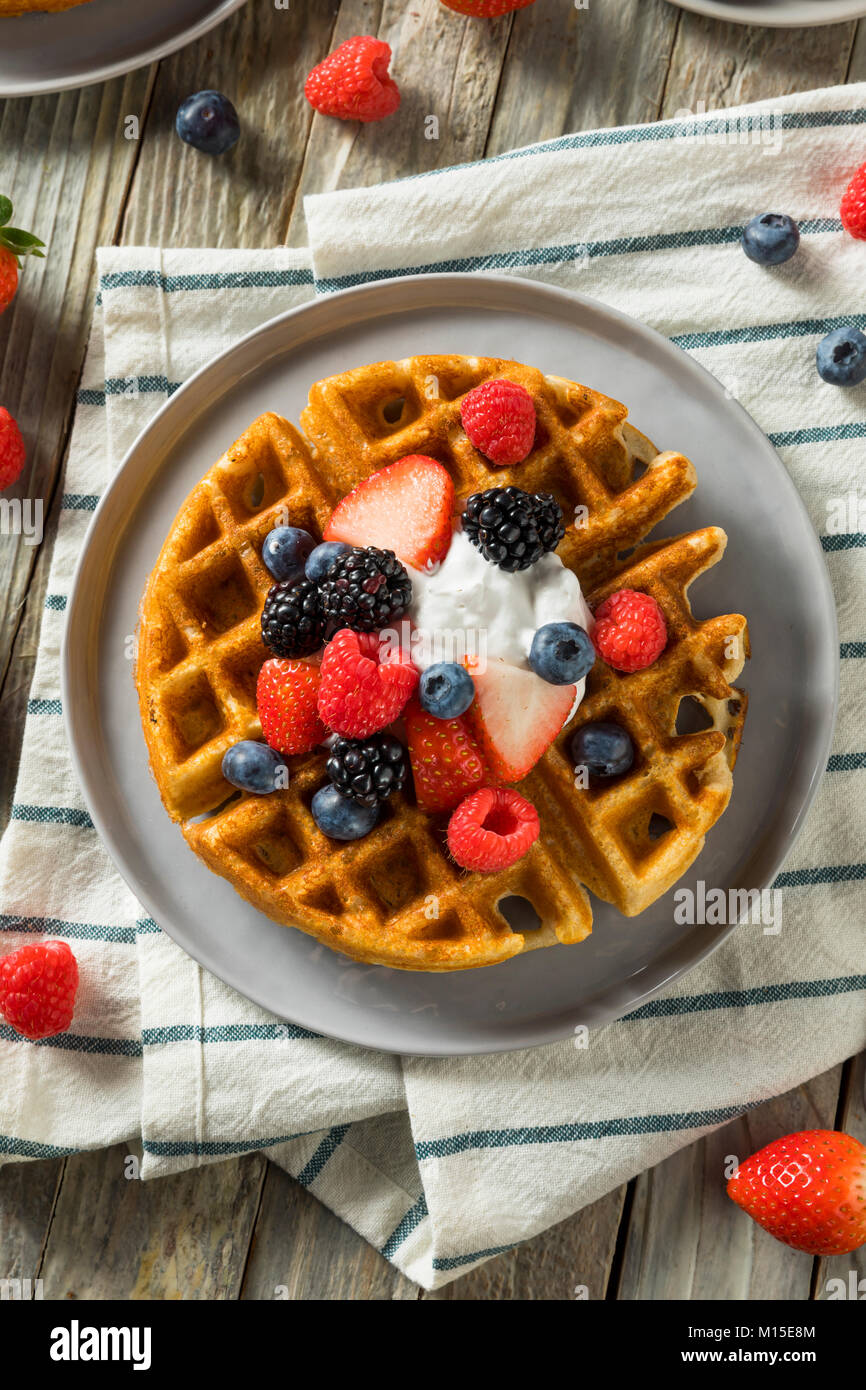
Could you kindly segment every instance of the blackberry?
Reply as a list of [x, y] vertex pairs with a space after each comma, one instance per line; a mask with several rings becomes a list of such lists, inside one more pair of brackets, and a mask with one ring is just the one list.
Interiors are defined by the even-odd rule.
[[327, 773], [339, 791], [364, 807], [372, 807], [403, 787], [407, 773], [405, 750], [397, 739], [387, 734], [377, 734], [365, 740], [340, 738], [332, 745], [326, 765]]
[[264, 642], [275, 656], [286, 658], [304, 657], [318, 650], [324, 642], [325, 621], [318, 587], [308, 579], [275, 583], [269, 590], [262, 613], [261, 626]]
[[412, 585], [406, 570], [392, 551], [368, 547], [353, 547], [338, 558], [327, 573], [320, 586], [323, 611], [329, 633], [345, 627], [362, 632], [375, 632], [387, 627], [404, 614], [412, 600]]
[[565, 534], [561, 510], [554, 497], [548, 493], [531, 494], [510, 485], [504, 488], [492, 488], [468, 497], [462, 517], [463, 532], [487, 560], [508, 573], [528, 569], [545, 554], [554, 550]]

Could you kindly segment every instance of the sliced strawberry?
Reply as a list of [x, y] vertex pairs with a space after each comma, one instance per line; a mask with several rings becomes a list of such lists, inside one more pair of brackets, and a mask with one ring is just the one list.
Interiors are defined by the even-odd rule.
[[464, 717], [487, 763], [496, 776], [505, 782], [516, 782], [525, 776], [538, 761], [560, 732], [573, 704], [576, 692], [574, 685], [557, 686], [543, 680], [532, 671], [516, 667], [500, 661], [490, 660], [483, 670], [466, 661], [476, 685], [476, 698]]
[[257, 684], [257, 708], [264, 736], [270, 747], [285, 755], [304, 753], [312, 750], [325, 738], [327, 732], [318, 715], [317, 703], [320, 681], [320, 668], [316, 663], [294, 659], [272, 658], [264, 663], [260, 671]]
[[442, 465], [427, 456], [410, 455], [374, 473], [362, 482], [337, 505], [325, 529], [324, 540], [392, 550], [404, 563], [421, 570], [442, 562], [451, 542], [454, 489], [450, 475]]
[[411, 764], [418, 803], [421, 808], [432, 813], [451, 810], [468, 794], [491, 780], [479, 750], [467, 728], [464, 717], [441, 721], [425, 711], [416, 699], [407, 706], [404, 716]]

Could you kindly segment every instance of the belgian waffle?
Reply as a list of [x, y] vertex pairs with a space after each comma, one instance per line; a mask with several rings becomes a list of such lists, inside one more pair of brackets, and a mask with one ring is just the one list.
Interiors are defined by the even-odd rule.
[[[406, 969], [447, 970], [490, 965], [531, 948], [585, 939], [593, 922], [587, 888], [630, 915], [641, 911], [685, 872], [730, 798], [732, 770], [745, 718], [745, 696], [731, 686], [747, 654], [746, 624], [739, 615], [696, 622], [688, 603], [688, 584], [723, 554], [725, 535], [716, 528], [641, 546], [649, 530], [694, 489], [694, 469], [681, 454], [661, 454], [627, 422], [625, 407], [585, 387], [507, 361], [449, 356], [376, 364], [315, 384], [301, 419], [306, 438], [275, 414], [260, 417], [193, 490], [172, 526], [142, 600], [136, 679], [151, 764], [164, 804], [194, 851], [261, 911], [359, 960]], [[409, 453], [428, 453], [450, 470], [458, 499], [494, 483], [555, 493], [568, 524], [558, 554], [577, 573], [591, 605], [617, 587], [637, 587], [654, 594], [665, 613], [671, 641], [659, 662], [647, 671], [622, 676], [597, 662], [574, 723], [612, 717], [629, 728], [639, 754], [632, 773], [602, 788], [578, 786], [562, 734], [521, 786], [540, 812], [542, 834], [522, 861], [493, 875], [465, 874], [445, 852], [444, 819], [419, 811], [411, 791], [391, 797], [376, 828], [361, 841], [338, 845], [319, 832], [310, 813], [311, 797], [326, 779], [322, 752], [292, 759], [290, 786], [264, 798], [233, 792], [220, 773], [223, 753], [239, 739], [262, 737], [254, 699], [257, 674], [268, 654], [260, 637], [260, 610], [272, 581], [260, 558], [267, 531], [289, 520], [319, 536], [337, 500], [372, 472]], [[460, 425], [460, 398], [474, 386], [497, 375], [524, 383], [535, 399], [539, 425], [533, 452], [517, 469], [492, 468], [470, 445]], [[679, 703], [690, 698], [702, 706], [711, 727], [688, 735], [676, 732]], [[507, 899], [528, 899], [541, 921], [534, 932], [511, 929]], [[654, 838], [662, 816], [666, 833]]]
[[87, 2], [87, 0], [0, 0], [0, 18], [19, 16], [26, 13], [41, 12], [58, 12], [75, 7]]

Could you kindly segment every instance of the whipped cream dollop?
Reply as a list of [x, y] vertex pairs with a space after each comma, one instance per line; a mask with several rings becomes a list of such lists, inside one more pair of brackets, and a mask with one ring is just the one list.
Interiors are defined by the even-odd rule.
[[[412, 660], [422, 670], [438, 661], [462, 661], [465, 656], [501, 661], [526, 669], [533, 636], [538, 628], [553, 621], [571, 621], [591, 632], [593, 620], [576, 575], [566, 567], [555, 553], [548, 553], [528, 569], [511, 574], [488, 561], [461, 531], [456, 531], [443, 563], [429, 574], [407, 567], [413, 586], [413, 599], [407, 614], [415, 629], [411, 637]], [[584, 681], [576, 685], [576, 699], [569, 720], [584, 694]]]

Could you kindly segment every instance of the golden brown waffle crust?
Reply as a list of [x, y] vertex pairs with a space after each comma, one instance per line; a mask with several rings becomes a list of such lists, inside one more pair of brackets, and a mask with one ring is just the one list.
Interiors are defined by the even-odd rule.
[[[584, 386], [506, 360], [439, 356], [373, 364], [313, 385], [300, 432], [274, 413], [260, 417], [210, 470], [181, 506], [142, 596], [136, 681], [150, 762], [164, 805], [197, 855], [267, 917], [299, 929], [355, 960], [402, 969], [439, 971], [483, 967], [544, 945], [580, 942], [591, 932], [590, 890], [631, 916], [646, 909], [686, 871], [731, 797], [731, 774], [742, 731], [747, 697], [732, 686], [749, 651], [746, 621], [738, 614], [697, 622], [689, 609], [688, 586], [723, 555], [726, 536], [716, 527], [646, 545], [643, 537], [695, 488], [695, 469], [680, 453], [661, 453], [627, 421], [626, 407]], [[418, 809], [411, 791], [391, 798], [376, 829], [362, 841], [340, 845], [320, 834], [309, 803], [325, 779], [323, 751], [290, 760], [290, 786], [265, 798], [234, 792], [221, 775], [222, 756], [237, 740], [262, 738], [255, 702], [255, 678], [268, 653], [261, 642], [260, 612], [272, 580], [261, 561], [261, 544], [273, 526], [289, 521], [319, 536], [336, 502], [367, 475], [411, 452], [437, 457], [454, 477], [458, 509], [469, 492], [496, 485], [554, 492], [568, 524], [558, 554], [577, 574], [592, 607], [615, 588], [637, 587], [655, 595], [666, 615], [671, 641], [656, 666], [626, 678], [597, 663], [576, 716], [520, 787], [539, 810], [542, 834], [524, 858], [500, 874], [466, 874], [451, 861], [444, 846], [447, 817], [432, 817]], [[496, 375], [525, 384], [535, 400], [539, 423], [535, 447], [524, 465], [495, 470], [471, 447], [460, 425], [460, 400], [469, 389]], [[579, 723], [613, 717], [629, 728], [639, 753], [635, 772], [601, 789], [578, 786], [567, 743]], [[541, 922], [535, 932], [513, 930], [501, 906], [509, 897], [529, 900]], [[708, 728], [685, 736], [676, 731], [680, 702], [689, 698], [703, 709]], [[660, 816], [672, 829], [658, 841], [651, 829]]]
[[88, 0], [0, 0], [0, 18], [20, 16], [27, 13], [42, 12], [59, 12], [74, 8], [88, 2]]

